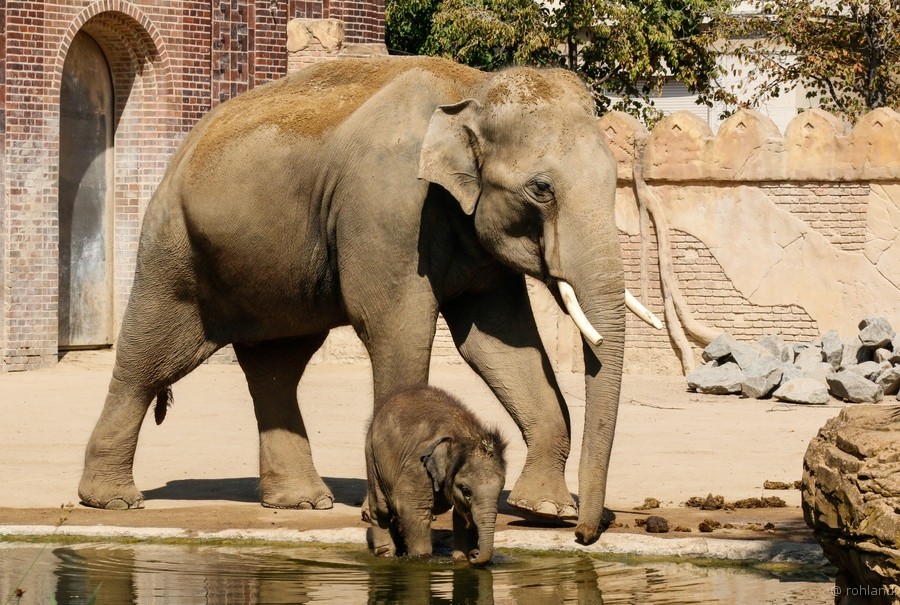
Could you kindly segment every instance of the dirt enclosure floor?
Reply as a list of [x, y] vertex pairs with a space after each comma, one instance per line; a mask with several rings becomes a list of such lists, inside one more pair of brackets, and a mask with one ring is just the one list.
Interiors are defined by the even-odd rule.
[[[85, 443], [102, 407], [113, 363], [112, 351], [68, 353], [55, 368], [22, 373], [0, 374], [0, 483], [0, 536], [14, 526], [54, 526], [65, 515], [65, 526], [121, 528], [179, 528], [190, 534], [228, 530], [365, 530], [358, 513], [365, 494], [364, 433], [371, 411], [371, 378], [368, 366], [311, 366], [302, 380], [299, 395], [318, 470], [335, 494], [335, 507], [328, 512], [263, 509], [257, 499], [258, 436], [246, 383], [237, 364], [204, 365], [174, 386], [174, 405], [161, 427], [149, 417], [142, 431], [135, 463], [135, 477], [146, 498], [144, 510], [99, 512], [76, 504]], [[763, 490], [764, 481], [794, 482], [801, 478], [803, 454], [811, 437], [843, 405], [807, 406], [689, 393], [681, 377], [625, 376], [609, 479], [607, 506], [615, 515], [615, 524], [595, 546], [601, 549], [606, 535], [645, 533], [637, 524], [649, 515], [663, 516], [673, 530], [662, 538], [706, 537], [813, 542], [801, 516], [799, 490]], [[509, 441], [507, 490], [511, 488], [524, 462], [525, 446], [514, 424], [481, 380], [465, 366], [444, 365], [432, 367], [432, 383], [454, 392], [481, 417], [500, 426]], [[583, 417], [583, 378], [576, 374], [560, 375], [573, 423], [573, 446], [567, 470], [568, 487], [575, 493]], [[778, 496], [787, 507], [706, 511], [682, 506], [689, 498], [720, 494], [728, 502], [746, 498]], [[574, 523], [551, 523], [529, 519], [503, 505], [497, 531], [564, 532], [574, 541]], [[735, 527], [701, 535], [697, 525], [707, 518]], [[660, 500], [659, 510], [634, 510], [648, 498]], [[435, 527], [449, 527], [449, 518], [440, 518]], [[69, 512], [59, 510], [67, 503], [75, 505]]]

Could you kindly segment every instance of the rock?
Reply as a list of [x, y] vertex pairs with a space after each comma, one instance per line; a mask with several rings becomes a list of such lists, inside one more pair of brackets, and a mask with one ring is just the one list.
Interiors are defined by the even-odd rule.
[[824, 384], [828, 375], [835, 372], [835, 369], [828, 363], [823, 361], [816, 363], [811, 363], [803, 369], [803, 377], [817, 380]]
[[864, 347], [858, 338], [845, 341], [843, 345], [842, 357], [840, 365], [840, 369], [845, 369], [862, 362], [870, 360], [870, 350]]
[[872, 316], [862, 320], [859, 325], [860, 332], [858, 337], [862, 345], [869, 348], [875, 348], [884, 347], [888, 345], [896, 335], [896, 333], [887, 320], [882, 317]]
[[797, 378], [787, 382], [777, 389], [773, 394], [774, 398], [791, 403], [810, 404], [827, 404], [830, 400], [828, 389], [824, 382], [807, 378]]
[[766, 335], [757, 340], [757, 346], [779, 361], [786, 362], [793, 362], [793, 350], [788, 346], [780, 336], [776, 335]]
[[900, 595], [900, 499], [900, 406], [862, 405], [845, 407], [838, 416], [828, 421], [811, 441], [804, 457], [802, 503], [804, 517], [831, 563], [839, 570], [834, 594], [849, 595], [848, 588], [865, 597], [854, 602], [879, 604], [896, 602], [894, 595]]
[[[793, 379], [804, 378], [805, 376], [804, 372], [792, 363], [788, 364], [784, 364], [782, 370], [782, 379], [780, 385], [781, 386]], [[824, 377], [823, 379], [823, 385], [824, 383]]]
[[744, 380], [741, 386], [741, 392], [745, 397], [759, 399], [768, 396], [780, 383], [783, 371], [783, 364], [772, 356], [761, 357], [744, 369]]
[[707, 345], [702, 354], [703, 360], [708, 362], [721, 360], [731, 355], [732, 345], [737, 342], [730, 334], [723, 333]]
[[854, 403], [874, 403], [883, 399], [884, 393], [880, 386], [849, 370], [845, 370], [828, 375], [826, 379], [831, 393], [836, 397]]
[[665, 518], [658, 516], [650, 516], [646, 519], [645, 528], [646, 532], [651, 533], [669, 533], [669, 528], [668, 522]]
[[874, 381], [880, 373], [887, 368], [881, 366], [881, 364], [875, 361], [868, 361], [846, 368], [846, 370], [859, 375], [870, 381]]
[[822, 337], [822, 351], [824, 361], [832, 365], [835, 370], [840, 369], [843, 352], [843, 344], [836, 330], [831, 330]]
[[736, 363], [730, 362], [720, 366], [707, 365], [697, 369], [687, 377], [688, 387], [700, 393], [711, 394], [725, 394], [740, 393], [744, 377], [743, 373]]
[[754, 344], [743, 342], [736, 342], [732, 345], [731, 356], [741, 370], [745, 370], [764, 356], [769, 357], [768, 353], [758, 348]]
[[805, 372], [809, 369], [816, 367], [823, 362], [823, 350], [819, 347], [813, 346], [809, 346], [799, 350], [795, 358], [794, 364]]
[[893, 360], [900, 357], [891, 350], [884, 348], [879, 348], [874, 351], [873, 360], [880, 363], [887, 363], [892, 365], [896, 362]]
[[900, 392], [900, 367], [890, 367], [882, 371], [875, 380], [875, 383], [881, 387], [885, 395], [893, 395]]

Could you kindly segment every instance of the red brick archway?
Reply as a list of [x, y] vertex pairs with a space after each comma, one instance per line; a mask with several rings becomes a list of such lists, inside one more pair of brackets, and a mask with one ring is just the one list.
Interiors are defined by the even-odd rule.
[[113, 195], [113, 310], [117, 332], [130, 289], [137, 248], [140, 221], [146, 206], [165, 169], [165, 158], [170, 157], [183, 130], [174, 97], [174, 89], [167, 51], [153, 23], [133, 5], [120, 1], [104, 0], [93, 4], [80, 12], [67, 30], [57, 58], [56, 78], [61, 78], [63, 65], [72, 41], [79, 31], [85, 32], [99, 44], [108, 61], [115, 93]]

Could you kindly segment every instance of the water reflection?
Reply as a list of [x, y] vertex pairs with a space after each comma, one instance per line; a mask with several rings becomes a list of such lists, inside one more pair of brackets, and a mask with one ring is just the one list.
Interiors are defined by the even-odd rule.
[[[270, 548], [155, 545], [113, 545], [91, 544], [43, 547], [25, 544], [0, 543], [0, 601], [20, 586], [26, 590], [21, 598], [8, 601], [19, 605], [54, 601], [60, 605], [86, 603], [95, 592], [97, 605], [137, 603], [232, 605], [306, 603], [344, 603], [393, 604], [397, 603], [542, 605], [550, 603], [604, 604], [761, 603], [809, 604], [829, 602], [831, 585], [825, 577], [782, 578], [728, 567], [699, 567], [692, 564], [611, 562], [574, 554], [536, 555], [500, 553], [491, 567], [479, 570], [441, 558], [426, 562], [377, 559], [360, 547], [334, 547]], [[34, 559], [35, 566], [20, 580]]]

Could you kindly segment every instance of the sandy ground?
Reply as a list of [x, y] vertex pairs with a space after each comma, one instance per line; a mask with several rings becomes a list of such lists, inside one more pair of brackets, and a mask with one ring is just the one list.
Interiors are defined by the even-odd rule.
[[[98, 511], [77, 505], [77, 485], [82, 467], [84, 446], [101, 409], [113, 363], [112, 351], [68, 353], [55, 368], [23, 373], [0, 374], [0, 485], [0, 534], [22, 532], [22, 526], [55, 526], [65, 514], [65, 527], [180, 528], [189, 535], [226, 530], [365, 530], [358, 511], [364, 496], [364, 432], [371, 409], [371, 378], [367, 366], [314, 366], [309, 369], [300, 385], [300, 399], [318, 470], [335, 494], [335, 508], [329, 511], [290, 511], [261, 508], [257, 500], [258, 438], [246, 384], [237, 365], [204, 365], [174, 386], [174, 406], [160, 427], [149, 418], [142, 432], [135, 463], [135, 479], [147, 498], [143, 511]], [[808, 443], [827, 419], [837, 414], [841, 405], [803, 406], [690, 393], [680, 377], [625, 376], [606, 504], [615, 513], [617, 524], [592, 548], [603, 549], [618, 534], [644, 534], [634, 522], [655, 513], [693, 532], [670, 532], [664, 539], [699, 538], [698, 523], [707, 517], [739, 527], [701, 535], [752, 541], [814, 542], [803, 522], [798, 490], [763, 491], [764, 480], [792, 482], [801, 478], [803, 455]], [[466, 366], [434, 366], [431, 381], [452, 391], [484, 418], [499, 425], [510, 441], [507, 490], [511, 487], [524, 461], [524, 444], [511, 420], [483, 383]], [[497, 529], [520, 537], [511, 544], [524, 544], [541, 532], [574, 543], [573, 524], [533, 521], [503, 506]], [[559, 377], [571, 410], [574, 439], [566, 477], [571, 490], [577, 493], [577, 472], [583, 417], [583, 381], [579, 375], [566, 374]], [[689, 497], [721, 494], [728, 501], [751, 497], [779, 496], [789, 505], [785, 508], [706, 512], [681, 506]], [[648, 496], [662, 501], [659, 510], [634, 511]], [[748, 526], [774, 524], [774, 531], [759, 531]], [[72, 502], [76, 507], [63, 514], [59, 506]], [[448, 519], [441, 518], [436, 527], [447, 527]]]

